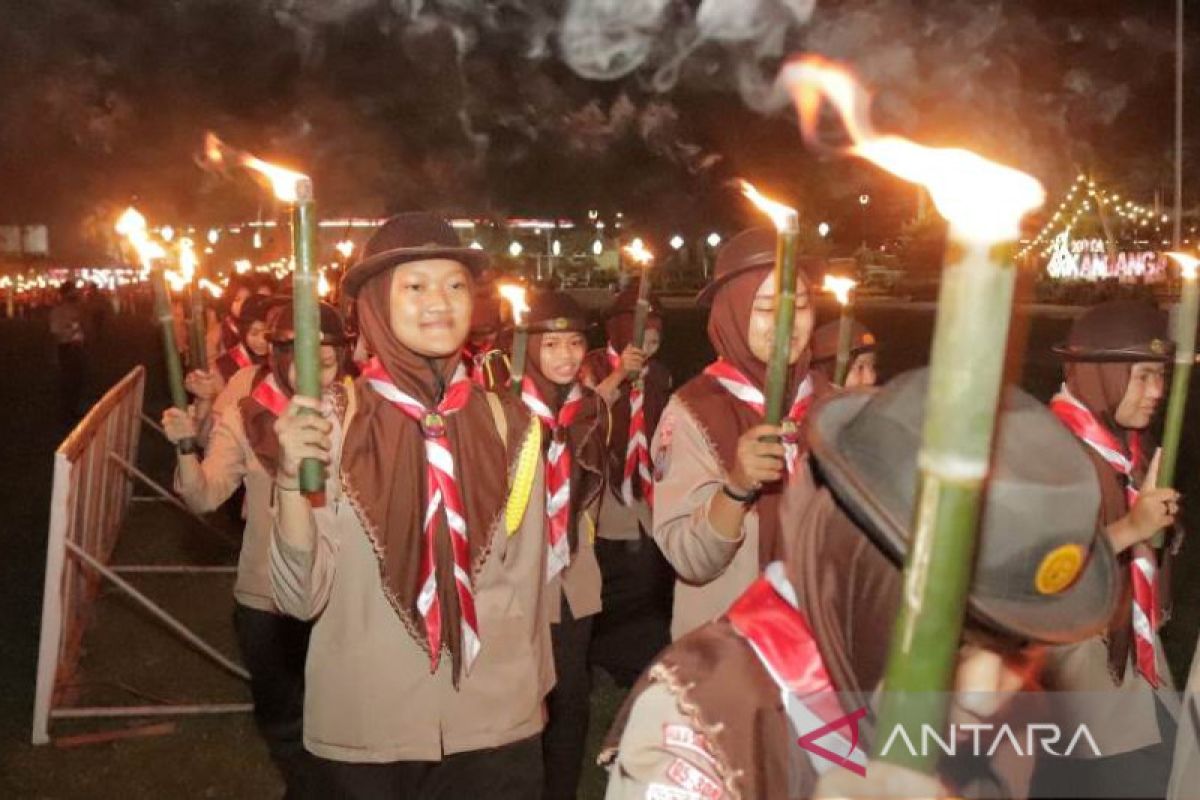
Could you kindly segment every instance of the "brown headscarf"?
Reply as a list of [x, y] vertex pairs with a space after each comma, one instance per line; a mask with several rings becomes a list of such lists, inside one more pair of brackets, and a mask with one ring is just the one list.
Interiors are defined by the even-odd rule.
[[[767, 365], [756, 358], [750, 350], [747, 338], [753, 303], [758, 288], [772, 267], [768, 265], [738, 274], [721, 287], [714, 296], [708, 323], [708, 336], [718, 356], [729, 362], [762, 390], [765, 386]], [[762, 422], [761, 416], [731, 394], [714, 379], [701, 374], [684, 385], [677, 394], [704, 429], [725, 471], [732, 470], [736, 460], [737, 440], [746, 430]], [[777, 547], [779, 524], [779, 498], [783, 486], [777, 484], [764, 487], [755, 505], [759, 521], [759, 562], [762, 566], [782, 556]], [[786, 404], [791, 402], [800, 384], [809, 373], [810, 351], [806, 348], [789, 372], [788, 385], [784, 395]], [[814, 372], [814, 398], [822, 397], [830, 391], [828, 380]]]
[[[604, 486], [605, 478], [604, 466], [608, 443], [608, 416], [603, 401], [589, 388], [581, 386], [583, 393], [582, 406], [566, 433], [568, 450], [571, 454], [571, 505], [568, 533], [571, 552], [575, 553], [578, 543], [578, 516], [590, 508], [599, 498]], [[571, 387], [558, 385], [541, 372], [539, 355], [544, 334], [534, 333], [529, 336], [526, 375], [531, 379], [552, 414], [557, 415]], [[551, 440], [547, 436], [543, 442], [544, 449], [549, 446]]]
[[[419, 424], [374, 391], [361, 377], [356, 384], [357, 409], [346, 433], [341, 462], [342, 482], [377, 555], [384, 593], [414, 640], [425, 650], [444, 647], [450, 652], [455, 686], [461, 673], [461, 616], [455, 586], [451, 543], [443, 519], [436, 546], [435, 565], [443, 622], [441, 642], [427, 643], [424, 625], [416, 605], [423, 536], [423, 515], [426, 501], [424, 440]], [[508, 448], [500, 437], [486, 394], [475, 386], [465, 407], [445, 420], [465, 510], [472, 579], [476, 577], [488, 557], [492, 534], [503, 511], [508, 492], [508, 474], [528, 425], [528, 415], [510, 397], [501, 397], [508, 423]], [[360, 332], [397, 387], [432, 408], [440, 401], [461, 360], [459, 354], [443, 359], [424, 358], [401, 344], [390, 328], [390, 294], [394, 268], [367, 279], [356, 300]]]
[[[1117, 423], [1115, 414], [1126, 392], [1132, 371], [1132, 364], [1128, 362], [1078, 362], [1065, 363], [1066, 387], [1125, 447], [1128, 454], [1135, 439], [1140, 439], [1141, 461], [1133, 465], [1133, 480], [1140, 487], [1155, 446], [1147, 432], [1124, 428]], [[1121, 601], [1116, 604], [1114, 615], [1105, 636], [1107, 646], [1109, 672], [1116, 684], [1120, 684], [1124, 677], [1133, 636], [1131, 611], [1132, 584], [1126, 579]], [[1101, 524], [1106, 526], [1125, 516], [1130, 511], [1126, 496], [1124, 477], [1091, 448], [1085, 446], [1085, 451], [1095, 466], [1101, 489]], [[1160, 579], [1170, 586], [1170, 556], [1164, 552], [1160, 569]], [[1162, 620], [1169, 617], [1169, 592], [1161, 592]], [[1127, 550], [1117, 556], [1123, 565], [1128, 565], [1131, 551]]]

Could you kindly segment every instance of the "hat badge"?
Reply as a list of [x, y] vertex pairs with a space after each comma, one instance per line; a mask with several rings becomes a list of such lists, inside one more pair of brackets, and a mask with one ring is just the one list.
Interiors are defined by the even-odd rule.
[[1084, 550], [1080, 544], [1065, 544], [1054, 549], [1043, 557], [1037, 569], [1034, 582], [1038, 593], [1044, 595], [1058, 594], [1070, 586], [1075, 581], [1082, 569], [1084, 561]]
[[1162, 339], [1155, 338], [1150, 341], [1150, 349], [1154, 354], [1159, 355], [1166, 353], [1166, 344]]
[[567, 329], [570, 325], [570, 320], [562, 316], [554, 319], [552, 324], [553, 328], [560, 331]]

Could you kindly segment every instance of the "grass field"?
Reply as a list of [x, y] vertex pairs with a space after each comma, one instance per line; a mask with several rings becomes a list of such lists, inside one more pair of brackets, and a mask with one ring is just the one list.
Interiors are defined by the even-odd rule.
[[[0, 320], [0, 374], [5, 376], [0, 393], [0, 512], [5, 550], [0, 562], [0, 639], [3, 643], [0, 679], [0, 796], [26, 798], [258, 798], [278, 796], [279, 785], [247, 715], [183, 719], [169, 735], [69, 748], [30, 746], [29, 738], [53, 449], [67, 429], [56, 420], [56, 378], [52, 345], [40, 324]], [[130, 703], [246, 700], [245, 688], [193, 651], [120, 594], [106, 589], [96, 608], [75, 690], [82, 703]], [[232, 564], [235, 551], [177, 510], [157, 503], [135, 503], [115, 558], [116, 562]], [[236, 654], [230, 622], [232, 575], [139, 577], [136, 585], [228, 654]], [[157, 338], [147, 321], [118, 317], [92, 347], [89, 391], [94, 398], [137, 362], [149, 365], [147, 408], [154, 415], [165, 403]], [[933, 318], [928, 310], [870, 307], [860, 314], [881, 340], [881, 366], [884, 377], [925, 361]], [[1017, 319], [1018, 340], [1029, 342], [1017, 376], [1037, 396], [1047, 398], [1058, 384], [1058, 368], [1047, 347], [1064, 336], [1070, 320], [1049, 316]], [[1163, 633], [1174, 672], [1180, 676], [1192, 654], [1200, 611], [1196, 548], [1186, 548], [1175, 577], [1176, 614]], [[683, 380], [710, 358], [699, 311], [683, 309], [671, 312], [662, 357]], [[593, 701], [592, 747], [593, 751], [622, 697], [605, 675], [598, 675]], [[141, 465], [159, 480], [168, 481], [172, 454], [153, 431], [145, 429]], [[1185, 434], [1181, 489], [1189, 497], [1197, 496], [1198, 435], [1195, 428]], [[120, 727], [121, 722], [56, 723], [56, 735]], [[603, 790], [603, 773], [590, 767], [580, 797], [599, 797]], [[213, 514], [213, 523], [237, 533], [229, 520]], [[1192, 506], [1185, 515], [1194, 530], [1200, 509]]]

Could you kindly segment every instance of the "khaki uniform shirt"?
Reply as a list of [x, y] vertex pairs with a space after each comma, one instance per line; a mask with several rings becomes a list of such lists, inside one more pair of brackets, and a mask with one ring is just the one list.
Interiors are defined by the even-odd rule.
[[[539, 734], [543, 726], [543, 698], [555, 683], [546, 612], [546, 543], [544, 537], [544, 486], [540, 459], [522, 524], [510, 537], [501, 517], [491, 535], [491, 552], [475, 581], [474, 592], [482, 648], [471, 669], [454, 689], [450, 657], [444, 654], [436, 671], [431, 673], [429, 656], [415, 641], [385, 597], [377, 558], [362, 522], [336, 479], [328, 481], [326, 506], [313, 510], [318, 535], [310, 548], [293, 548], [276, 531], [270, 547], [270, 569], [276, 601], [287, 614], [315, 621], [308, 651], [304, 719], [304, 747], [321, 758], [349, 762], [438, 761], [445, 755], [500, 746]], [[335, 448], [332, 475], [339, 475], [340, 448]], [[347, 429], [354, 413], [347, 411]]]
[[[709, 524], [708, 505], [726, 481], [725, 471], [699, 423], [684, 404], [672, 396], [657, 429], [652, 446], [656, 472], [653, 538], [677, 573], [671, 634], [673, 641], [722, 614], [759, 575], [758, 513], [753, 506], [745, 515], [739, 538], [732, 540], [723, 537]], [[785, 490], [793, 506], [815, 491], [807, 459], [803, 459]]]

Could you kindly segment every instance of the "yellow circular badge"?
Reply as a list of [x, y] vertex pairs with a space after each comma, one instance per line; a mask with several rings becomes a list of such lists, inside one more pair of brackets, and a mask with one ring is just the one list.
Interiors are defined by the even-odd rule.
[[1082, 546], [1075, 544], [1067, 544], [1056, 548], [1044, 556], [1038, 567], [1035, 578], [1035, 587], [1038, 592], [1045, 595], [1057, 594], [1070, 586], [1078, 576], [1085, 560]]

